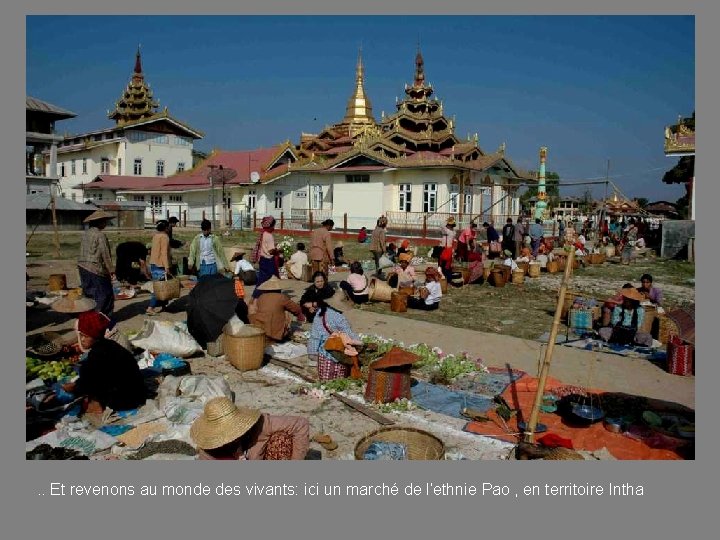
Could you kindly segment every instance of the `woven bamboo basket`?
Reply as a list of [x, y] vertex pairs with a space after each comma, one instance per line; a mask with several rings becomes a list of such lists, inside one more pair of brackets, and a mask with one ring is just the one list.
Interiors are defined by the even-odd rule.
[[171, 279], [167, 279], [167, 274], [165, 278], [166, 279], [153, 281], [153, 292], [156, 298], [161, 301], [164, 301], [180, 297], [180, 280], [175, 278]]
[[638, 332], [652, 333], [653, 326], [656, 318], [657, 318], [657, 308], [654, 306], [643, 306], [644, 313], [644, 317], [642, 325], [638, 328]]
[[514, 284], [523, 284], [524, 282], [524, 278], [525, 272], [521, 269], [519, 269], [512, 272], [512, 276], [511, 281]]
[[407, 449], [407, 459], [412, 460], [443, 460], [445, 453], [445, 446], [442, 440], [428, 432], [418, 429], [410, 427], [394, 427], [389, 427], [381, 428], [371, 433], [360, 439], [355, 448], [355, 458], [363, 461], [365, 452], [373, 442], [392, 442], [406, 445]]
[[484, 267], [483, 270], [483, 279], [486, 283], [488, 281], [491, 273], [492, 268], [490, 267]]
[[529, 262], [518, 262], [517, 264], [519, 268], [523, 270], [525, 274], [527, 274], [529, 269]]
[[405, 294], [409, 296], [413, 296], [415, 293], [415, 288], [412, 286], [408, 286], [404, 287], [398, 287], [398, 291], [397, 292]]
[[372, 278], [369, 285], [369, 299], [373, 301], [390, 302], [393, 290], [388, 283], [378, 279], [379, 278]]
[[662, 344], [667, 345], [672, 337], [680, 334], [680, 329], [677, 323], [671, 318], [666, 315], [659, 316], [659, 322], [658, 339]]
[[494, 286], [499, 288], [505, 286], [506, 282], [506, 275], [504, 270], [499, 268], [493, 268], [491, 272], [491, 281]]
[[368, 378], [364, 396], [366, 401], [373, 403], [390, 403], [398, 399], [404, 398], [408, 399], [412, 398], [411, 389], [412, 380], [411, 375], [411, 365], [406, 365], [383, 369], [375, 369], [371, 366], [368, 372]]
[[228, 361], [236, 368], [241, 371], [258, 370], [261, 366], [263, 361], [266, 338], [264, 330], [260, 328], [250, 325], [245, 325], [238, 336], [225, 333], [223, 337], [223, 350]]
[[51, 291], [57, 291], [66, 289], [67, 285], [67, 280], [65, 274], [50, 274], [48, 281], [48, 289]]
[[407, 312], [408, 295], [404, 293], [398, 292], [392, 292], [391, 295], [390, 308], [392, 312]]
[[448, 288], [448, 283], [444, 275], [439, 279], [439, 282], [441, 286], [441, 290], [442, 294], [447, 294]]
[[529, 262], [528, 276], [531, 278], [536, 278], [540, 276], [541, 268], [541, 267], [540, 263], [535, 262], [531, 262], [530, 264]]
[[614, 245], [609, 245], [605, 247], [605, 253], [606, 257], [614, 257], [616, 253], [616, 249]]
[[592, 253], [587, 256], [586, 259], [589, 264], [602, 264], [605, 260], [605, 255], [600, 253]]
[[559, 265], [557, 261], [548, 261], [546, 268], [547, 272], [552, 274], [557, 273], [559, 269]]

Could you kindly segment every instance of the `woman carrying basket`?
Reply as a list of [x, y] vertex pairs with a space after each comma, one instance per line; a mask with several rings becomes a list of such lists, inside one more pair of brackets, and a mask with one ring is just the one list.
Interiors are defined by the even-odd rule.
[[[169, 273], [170, 265], [170, 239], [168, 233], [169, 226], [167, 221], [161, 220], [156, 225], [156, 232], [153, 236], [149, 262], [152, 281], [170, 279]], [[151, 295], [149, 305], [146, 310], [147, 315], [152, 316], [161, 312], [169, 302], [158, 300], [154, 292]]]

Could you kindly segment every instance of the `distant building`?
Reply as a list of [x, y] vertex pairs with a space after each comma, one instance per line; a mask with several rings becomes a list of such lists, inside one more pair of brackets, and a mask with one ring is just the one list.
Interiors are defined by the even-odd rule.
[[108, 117], [115, 122], [115, 126], [86, 133], [64, 137], [57, 150], [57, 166], [50, 159], [46, 162], [48, 173], [59, 177], [62, 195], [73, 200], [82, 201], [89, 199], [102, 200], [102, 192], [84, 193], [84, 186], [99, 175], [110, 176], [131, 176], [154, 179], [159, 187], [168, 176], [193, 168], [193, 143], [204, 136], [201, 132], [176, 119], [169, 114], [167, 107], [160, 111], [142, 71], [141, 55], [138, 48], [133, 74], [130, 81]]
[[559, 198], [558, 203], [553, 209], [556, 219], [574, 219], [582, 214], [580, 209], [581, 199], [577, 197], [568, 196]]
[[645, 208], [646, 211], [654, 215], [664, 216], [671, 219], [676, 219], [679, 217], [679, 213], [675, 204], [667, 201], [657, 201], [648, 204]]
[[689, 118], [678, 118], [678, 124], [665, 127], [664, 149], [665, 155], [669, 157], [674, 157], [687, 158], [693, 160], [692, 175], [693, 176], [679, 180], [685, 183], [688, 194], [689, 206], [688, 211], [690, 220], [695, 220], [695, 191], [694, 186], [695, 182], [694, 171], [695, 143], [695, 113]]

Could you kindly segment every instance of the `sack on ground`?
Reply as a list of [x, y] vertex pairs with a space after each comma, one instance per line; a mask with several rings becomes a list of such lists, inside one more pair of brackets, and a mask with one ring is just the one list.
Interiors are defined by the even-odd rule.
[[390, 258], [385, 255], [384, 255], [379, 258], [379, 268], [382, 269], [394, 266], [394, 264], [390, 259]]
[[188, 331], [186, 324], [181, 322], [150, 320], [146, 319], [142, 329], [135, 339], [131, 340], [132, 344], [137, 347], [156, 352], [166, 352], [182, 358], [190, 356], [201, 350], [201, 347]]
[[235, 336], [239, 335], [245, 325], [238, 317], [237, 315], [233, 315], [233, 316], [224, 327], [224, 332], [229, 334]]

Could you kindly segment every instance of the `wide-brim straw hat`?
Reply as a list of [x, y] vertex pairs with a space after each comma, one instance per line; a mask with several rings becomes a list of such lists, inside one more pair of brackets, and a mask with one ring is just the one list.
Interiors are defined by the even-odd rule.
[[51, 304], [51, 308], [55, 311], [65, 313], [81, 313], [92, 310], [96, 308], [96, 302], [92, 299], [72, 291], [67, 295], [57, 300]]
[[107, 219], [108, 220], [113, 219], [116, 217], [109, 212], [102, 210], [97, 210], [84, 219], [83, 222], [86, 223]]
[[271, 278], [264, 282], [259, 286], [258, 285], [258, 290], [263, 291], [282, 291], [282, 281], [275, 276], [272, 276]]
[[629, 288], [627, 289], [620, 289], [620, 293], [623, 297], [638, 301], [642, 301], [646, 299], [641, 293], [634, 288]]
[[405, 252], [398, 255], [398, 261], [401, 262], [403, 261], [410, 262], [412, 261], [412, 255], [409, 253]]
[[203, 412], [193, 423], [190, 430], [190, 434], [193, 440], [200, 449], [209, 450], [219, 448], [243, 436], [256, 424], [262, 414], [259, 410], [248, 408], [238, 408], [228, 397], [216, 397], [207, 402]]

